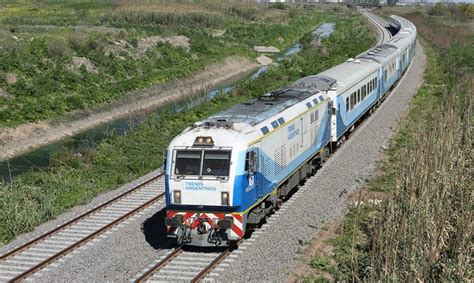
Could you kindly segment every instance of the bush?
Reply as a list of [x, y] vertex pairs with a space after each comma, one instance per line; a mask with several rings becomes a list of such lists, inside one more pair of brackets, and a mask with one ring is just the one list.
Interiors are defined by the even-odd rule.
[[284, 10], [288, 7], [283, 3], [279, 2], [278, 3], [274, 3], [269, 6], [270, 9], [277, 9]]
[[61, 38], [62, 39], [53, 39], [48, 45], [48, 53], [50, 58], [56, 61], [60, 61], [64, 58], [68, 51], [68, 46], [65, 40]]
[[233, 16], [237, 16], [243, 18], [247, 20], [253, 21], [257, 19], [259, 12], [256, 8], [250, 8], [239, 6], [233, 6], [229, 8], [228, 8], [225, 14], [228, 15]]

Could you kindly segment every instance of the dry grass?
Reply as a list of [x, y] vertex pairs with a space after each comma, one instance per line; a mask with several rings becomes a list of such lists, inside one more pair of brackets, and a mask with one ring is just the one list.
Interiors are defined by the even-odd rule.
[[458, 25], [454, 26], [448, 25], [436, 25], [436, 32], [433, 32], [433, 27], [430, 23], [425, 20], [425, 16], [421, 14], [410, 14], [406, 16], [409, 20], [415, 24], [419, 33], [422, 34], [428, 38], [431, 44], [435, 45], [436, 47], [444, 49], [448, 48], [454, 44], [467, 44], [471, 39], [470, 38], [472, 31], [468, 29], [463, 26]]
[[236, 16], [244, 18], [247, 20], [256, 20], [271, 23], [284, 23], [288, 22], [288, 16], [290, 10], [269, 9], [269, 8], [257, 3], [242, 3], [238, 1], [200, 1], [200, 3], [168, 1], [124, 1], [114, 6], [110, 11], [119, 12], [149, 12], [168, 13], [193, 14], [215, 15], [228, 16]]
[[137, 1], [125, 1], [113, 7], [114, 10], [139, 11], [154, 11], [172, 13], [177, 13], [175, 12], [184, 13], [206, 13], [221, 14], [217, 9], [209, 9], [207, 5], [196, 4], [192, 3], [177, 3], [163, 2]]
[[470, 275], [473, 230], [472, 155], [472, 96], [461, 102], [457, 95], [446, 95], [446, 101], [441, 111], [434, 116], [432, 125], [416, 134], [417, 147], [402, 151], [398, 157], [399, 176], [396, 181], [393, 199], [389, 200], [383, 210], [372, 241], [371, 260], [371, 280], [398, 279], [413, 281], [468, 279]]

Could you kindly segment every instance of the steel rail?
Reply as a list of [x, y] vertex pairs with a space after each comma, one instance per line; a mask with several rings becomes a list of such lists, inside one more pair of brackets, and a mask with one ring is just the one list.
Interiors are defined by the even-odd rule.
[[218, 266], [236, 247], [243, 242], [243, 239], [240, 239], [234, 246], [230, 246], [228, 247], [210, 263], [199, 273], [191, 280], [192, 283], [196, 283], [202, 281], [208, 274], [212, 272], [212, 270]]
[[182, 247], [178, 247], [169, 254], [162, 260], [160, 261], [142, 275], [138, 278], [136, 280], [137, 283], [141, 283], [146, 281], [146, 280], [152, 276], [180, 254], [183, 252]]
[[69, 226], [94, 213], [115, 202], [134, 192], [140, 188], [165, 175], [162, 173], [136, 186], [129, 190], [90, 210], [49, 231], [18, 247], [10, 251], [5, 254], [0, 256], [0, 262], [19, 253], [33, 245], [47, 238]]
[[383, 44], [385, 40], [385, 36], [388, 31], [386, 29], [381, 23], [376, 20], [375, 15], [374, 15], [371, 13], [366, 13], [367, 18], [380, 30], [381, 34], [381, 38], [377, 44], [378, 45]]
[[105, 226], [97, 230], [91, 234], [83, 238], [79, 241], [69, 246], [43, 261], [39, 263], [17, 276], [12, 279], [11, 278], [11, 282], [19, 282], [27, 277], [32, 274], [53, 262], [60, 258], [89, 241], [98, 236], [109, 229], [123, 221], [149, 206], [163, 197], [166, 193], [162, 193], [143, 204], [122, 216], [113, 221]]

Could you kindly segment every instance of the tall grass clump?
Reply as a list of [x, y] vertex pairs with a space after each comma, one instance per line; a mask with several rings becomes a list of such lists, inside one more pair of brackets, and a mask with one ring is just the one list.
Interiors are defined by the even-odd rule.
[[472, 147], [473, 143], [472, 120], [472, 96], [463, 101], [454, 94], [446, 95], [446, 101], [440, 111], [434, 115], [432, 124], [427, 128], [415, 134], [415, 147], [400, 152], [395, 166], [400, 170], [393, 191], [394, 195], [380, 211], [380, 217], [374, 226], [375, 230], [371, 244], [370, 261], [370, 281], [394, 280], [409, 281], [425, 281], [434, 280], [449, 281], [467, 280], [470, 275], [472, 249], [473, 228], [473, 193]]
[[116, 11], [111, 11], [104, 14], [101, 18], [101, 23], [117, 27], [148, 27], [156, 25], [171, 26], [179, 26], [194, 25], [207, 28], [218, 28], [223, 27], [225, 22], [223, 16], [207, 13], [187, 13], [171, 12], [149, 11], [142, 10], [138, 11], [134, 10], [120, 10]]

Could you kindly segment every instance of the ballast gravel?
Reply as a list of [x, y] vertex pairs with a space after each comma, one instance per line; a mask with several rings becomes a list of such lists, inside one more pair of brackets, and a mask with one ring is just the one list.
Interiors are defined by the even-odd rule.
[[231, 267], [220, 273], [214, 280], [225, 282], [238, 282], [285, 281], [299, 262], [305, 243], [317, 236], [320, 229], [325, 222], [341, 215], [343, 208], [343, 204], [348, 194], [359, 189], [367, 178], [374, 172], [376, 161], [383, 157], [383, 148], [387, 148], [399, 121], [408, 109], [412, 98], [422, 82], [426, 59], [421, 47], [418, 43], [416, 49], [417, 54], [411, 67], [397, 87], [380, 107], [329, 160], [290, 200], [285, 211], [269, 218], [270, 224], [265, 224], [266, 230], [253, 238], [252, 243], [235, 258]]

